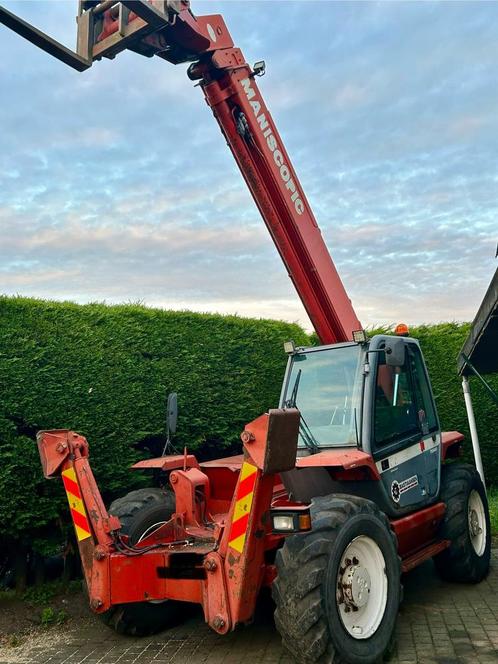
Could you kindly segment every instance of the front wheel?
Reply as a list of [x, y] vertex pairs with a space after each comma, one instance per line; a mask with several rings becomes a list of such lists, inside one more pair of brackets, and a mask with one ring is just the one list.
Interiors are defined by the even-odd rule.
[[380, 661], [391, 649], [401, 595], [400, 575], [401, 571], [395, 536], [385, 515], [371, 501], [347, 495], [332, 495], [314, 499], [312, 507], [312, 531], [288, 537], [276, 557], [277, 575], [272, 589], [276, 605], [275, 620], [284, 645], [299, 662], [327, 664], [373, 664]]
[[434, 561], [439, 574], [445, 580], [468, 583], [477, 583], [487, 576], [490, 567], [491, 541], [489, 508], [485, 489], [477, 470], [469, 464], [453, 463], [442, 467], [441, 492], [441, 499], [446, 505], [446, 514], [440, 530], [440, 537], [451, 541], [451, 546], [435, 557]]

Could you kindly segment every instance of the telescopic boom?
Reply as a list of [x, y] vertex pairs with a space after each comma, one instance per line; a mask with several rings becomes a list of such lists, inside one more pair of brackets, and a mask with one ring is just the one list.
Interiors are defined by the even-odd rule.
[[77, 52], [73, 52], [0, 6], [0, 21], [41, 48], [79, 71], [85, 70], [102, 57], [110, 58], [127, 48], [149, 57], [156, 55], [174, 64], [191, 61], [188, 76], [198, 82], [242, 173], [321, 342], [325, 344], [352, 340], [353, 331], [360, 330], [361, 326], [332, 260], [300, 183], [271, 116], [255, 81], [255, 77], [264, 73], [264, 61], [250, 67], [239, 49], [235, 46], [221, 15], [193, 16], [188, 0], [129, 0], [120, 2], [84, 0], [79, 3]]

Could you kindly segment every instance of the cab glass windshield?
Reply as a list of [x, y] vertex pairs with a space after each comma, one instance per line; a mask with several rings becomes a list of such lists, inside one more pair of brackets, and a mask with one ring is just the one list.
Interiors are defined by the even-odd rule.
[[290, 374], [281, 405], [289, 407], [294, 405], [300, 410], [302, 422], [299, 439], [299, 446], [308, 448], [353, 445], [357, 445], [360, 426], [360, 412], [362, 379], [360, 358], [361, 354], [359, 345], [350, 345], [300, 353], [293, 356]]

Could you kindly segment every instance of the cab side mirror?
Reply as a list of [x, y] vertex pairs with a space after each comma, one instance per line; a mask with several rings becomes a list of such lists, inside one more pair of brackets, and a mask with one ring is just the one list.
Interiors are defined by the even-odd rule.
[[385, 357], [386, 365], [396, 367], [400, 367], [404, 364], [405, 360], [405, 341], [401, 338], [392, 338], [386, 341], [385, 348]]

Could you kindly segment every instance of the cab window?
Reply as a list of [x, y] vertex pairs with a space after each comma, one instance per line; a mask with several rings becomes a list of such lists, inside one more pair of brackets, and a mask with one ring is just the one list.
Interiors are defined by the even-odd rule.
[[419, 348], [413, 345], [407, 345], [405, 349], [405, 359], [403, 365], [399, 367], [394, 367], [386, 365], [384, 352], [379, 353], [376, 382], [374, 417], [374, 432], [376, 447], [381, 447], [419, 435], [424, 435], [437, 429], [437, 419], [428, 381]]
[[419, 431], [410, 366], [407, 360], [407, 353], [405, 348], [405, 363], [399, 367], [386, 366], [384, 352], [380, 352], [377, 373], [375, 401], [374, 428], [376, 446], [380, 447], [391, 443], [397, 440], [406, 438], [414, 435]]

